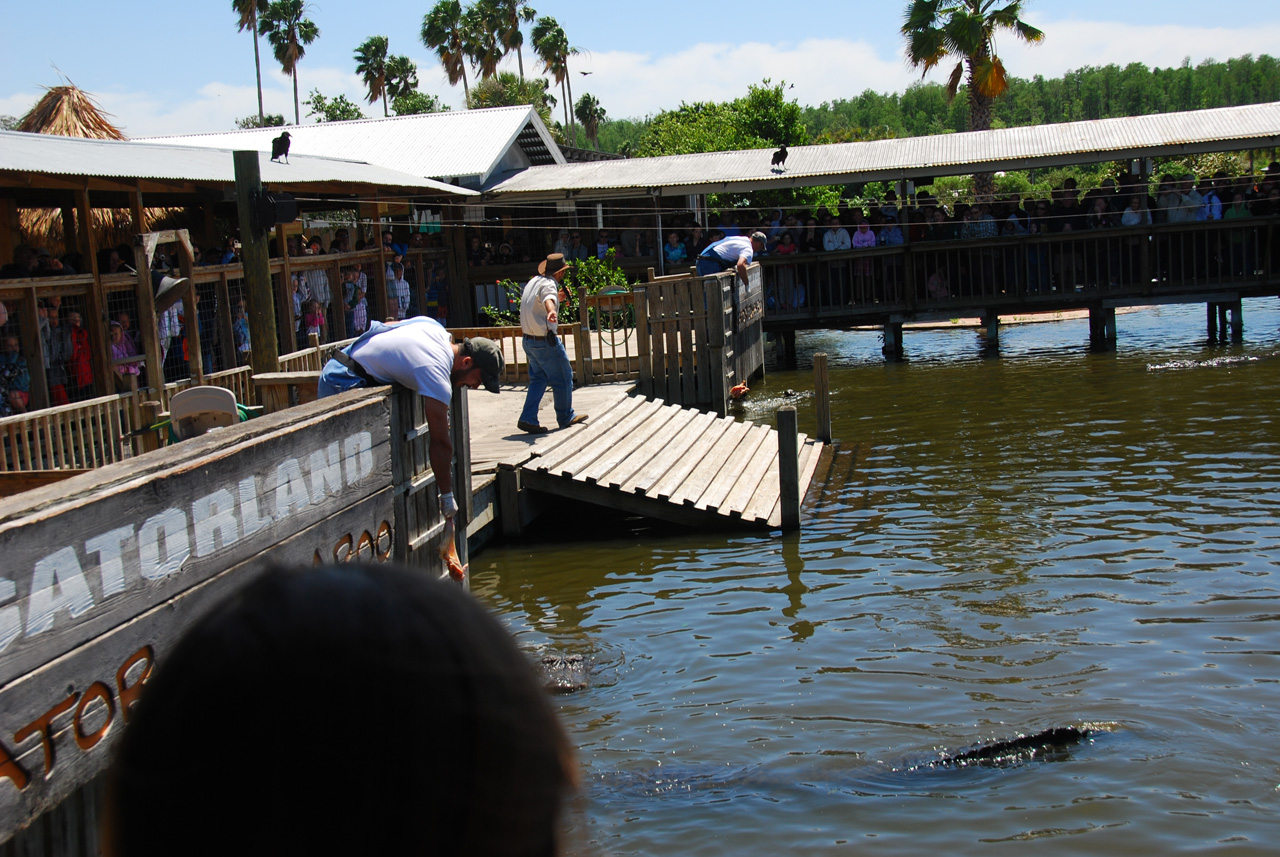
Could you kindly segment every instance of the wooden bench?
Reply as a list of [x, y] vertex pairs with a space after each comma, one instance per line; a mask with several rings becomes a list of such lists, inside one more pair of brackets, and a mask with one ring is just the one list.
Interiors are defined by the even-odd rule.
[[265, 413], [274, 413], [290, 407], [293, 390], [297, 391], [297, 404], [306, 404], [316, 400], [320, 371], [292, 371], [255, 374], [252, 378]]

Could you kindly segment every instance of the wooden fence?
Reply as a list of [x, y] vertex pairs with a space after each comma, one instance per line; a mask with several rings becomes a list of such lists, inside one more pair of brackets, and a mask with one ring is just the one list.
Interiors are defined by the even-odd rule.
[[[444, 529], [426, 450], [430, 439], [422, 418], [420, 396], [386, 387], [358, 390], [234, 426], [0, 501], [0, 588], [7, 602], [0, 614], [0, 844], [0, 855], [56, 854], [60, 857], [97, 857], [101, 778], [136, 697], [186, 628], [217, 603], [254, 580], [270, 563], [303, 564], [396, 558], [438, 576], [446, 573], [437, 548]], [[465, 396], [459, 396], [451, 418], [456, 433], [466, 437]], [[466, 443], [460, 443], [455, 479], [470, 480]]]

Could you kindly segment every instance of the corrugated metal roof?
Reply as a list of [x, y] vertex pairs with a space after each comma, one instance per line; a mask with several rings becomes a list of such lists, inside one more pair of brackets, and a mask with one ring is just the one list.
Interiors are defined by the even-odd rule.
[[[235, 183], [232, 150], [170, 145], [144, 144], [134, 141], [111, 141], [17, 132], [0, 131], [0, 170], [109, 178], [148, 179], [202, 182]], [[365, 163], [335, 159], [290, 155], [288, 164], [272, 162], [268, 152], [261, 152], [259, 158], [261, 178], [264, 184], [279, 187], [294, 185], [338, 182], [420, 189], [469, 196], [475, 192], [411, 174]]]
[[792, 147], [783, 171], [771, 167], [771, 150], [734, 151], [534, 167], [497, 176], [486, 188], [486, 197], [580, 194], [625, 195], [656, 190], [693, 193], [846, 183], [968, 173], [983, 168], [990, 170], [1027, 168], [1047, 165], [1280, 145], [1280, 102], [1259, 105], [866, 142]]
[[[291, 153], [363, 161], [420, 176], [442, 179], [478, 176], [480, 182], [487, 181], [515, 145], [532, 164], [561, 164], [565, 161], [536, 112], [528, 105], [414, 115], [410, 116], [288, 126], [291, 136]], [[270, 153], [272, 140], [283, 128], [263, 128], [217, 133], [140, 139], [138, 142], [236, 149], [255, 149]], [[532, 136], [521, 146], [520, 137], [532, 126]]]

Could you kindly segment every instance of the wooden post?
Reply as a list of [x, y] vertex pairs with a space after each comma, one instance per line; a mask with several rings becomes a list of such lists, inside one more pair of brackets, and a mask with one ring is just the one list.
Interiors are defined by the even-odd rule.
[[199, 320], [198, 296], [193, 276], [193, 256], [191, 246], [185, 230], [180, 230], [179, 276], [189, 280], [183, 294], [183, 313], [189, 377], [193, 385], [204, 385], [203, 362]]
[[1238, 298], [1227, 305], [1230, 316], [1230, 322], [1231, 338], [1232, 342], [1240, 343], [1243, 339], [1243, 330], [1242, 301]]
[[105, 297], [100, 280], [91, 224], [91, 210], [87, 190], [77, 190], [75, 194], [79, 228], [78, 233], [78, 244], [87, 262], [94, 281], [87, 294], [87, 310], [84, 321], [89, 334], [93, 371], [93, 387], [100, 395], [107, 395], [114, 391], [114, 381], [111, 360]]
[[37, 291], [33, 285], [29, 290], [21, 311], [22, 328], [30, 333], [21, 337], [23, 356], [27, 363], [30, 379], [30, 389], [31, 401], [27, 409], [34, 410], [48, 408], [51, 403], [47, 375], [47, 369], [44, 362], [42, 337], [40, 331]]
[[144, 452], [156, 450], [162, 445], [159, 430], [150, 429], [159, 422], [162, 409], [161, 403], [157, 401], [146, 401], [141, 404], [141, 410], [142, 422], [140, 428], [144, 432], [141, 436], [141, 445]]
[[[236, 308], [231, 306], [227, 274], [223, 271], [215, 285], [218, 332], [219, 339], [221, 343], [222, 363], [222, 369], [232, 369], [238, 365], [238, 354], [235, 343], [233, 323]], [[218, 370], [216, 363], [213, 369]]]
[[633, 291], [635, 304], [637, 351], [639, 362], [639, 379], [638, 387], [641, 394], [650, 398], [654, 397], [653, 380], [653, 368], [651, 364], [651, 347], [649, 339], [649, 319], [647, 289], [638, 285]]
[[[706, 353], [709, 360], [711, 372], [711, 407], [721, 418], [727, 414], [729, 399], [728, 390], [736, 382], [729, 377], [729, 368], [725, 364], [726, 341], [728, 337], [725, 328], [726, 304], [720, 275], [715, 275], [695, 281], [702, 285], [708, 311], [708, 340]], [[677, 352], [670, 357], [671, 365], [676, 365], [680, 356]], [[679, 402], [683, 405], [696, 404], [692, 402]], [[685, 355], [688, 360], [693, 355]]]
[[830, 394], [828, 370], [828, 355], [824, 353], [815, 353], [814, 358], [814, 376], [817, 422], [817, 438], [826, 443], [831, 443], [832, 439], [830, 403]]
[[1206, 314], [1206, 320], [1207, 336], [1210, 343], [1215, 343], [1218, 339], [1218, 316], [1217, 303], [1209, 302], [1205, 304]]
[[162, 348], [159, 339], [155, 301], [150, 269], [150, 257], [144, 235], [135, 235], [134, 264], [138, 279], [136, 290], [138, 313], [137, 324], [141, 337], [149, 388], [153, 391], [159, 410], [164, 409], [167, 399], [164, 374]]
[[502, 534], [506, 537], [519, 537], [523, 531], [519, 497], [520, 489], [520, 472], [513, 462], [499, 462], [497, 473], [497, 502]]
[[252, 346], [251, 363], [254, 375], [279, 371], [279, 350], [266, 235], [254, 229], [251, 216], [252, 202], [255, 195], [261, 192], [259, 153], [255, 151], [237, 151], [233, 152], [246, 299]]
[[791, 406], [785, 406], [777, 412], [777, 427], [779, 442], [779, 462], [781, 525], [784, 532], [798, 530], [800, 526], [800, 508], [798, 442], [798, 426], [796, 410]]
[[886, 359], [891, 362], [897, 362], [903, 360], [904, 355], [903, 338], [903, 324], [899, 322], [887, 322], [883, 328], [883, 336], [884, 340], [883, 353]]
[[[292, 288], [293, 277], [292, 262], [288, 246], [288, 239], [283, 224], [275, 224], [275, 233], [278, 237], [281, 262], [281, 276], [276, 286], [276, 305], [280, 308], [276, 325], [278, 340], [273, 350], [278, 356], [280, 343], [287, 343], [285, 350], [290, 352], [296, 349], [295, 323], [296, 319], [293, 311]], [[252, 304], [247, 306], [252, 313]], [[251, 341], [254, 336], [251, 326]], [[268, 261], [268, 277], [270, 269]]]
[[[450, 414], [450, 429], [454, 452], [453, 468], [454, 494], [459, 507], [456, 524], [455, 545], [460, 562], [464, 565], [469, 564], [469, 524], [474, 518], [474, 499], [472, 489], [472, 468], [469, 429], [469, 411], [466, 388], [457, 388], [451, 397]], [[464, 588], [470, 588], [470, 575], [463, 582]]]
[[579, 381], [584, 386], [592, 384], [594, 380], [594, 373], [590, 345], [591, 341], [589, 319], [589, 310], [587, 306], [587, 292], [585, 286], [577, 286], [578, 314], [578, 324], [574, 331], [575, 351], [580, 368]]

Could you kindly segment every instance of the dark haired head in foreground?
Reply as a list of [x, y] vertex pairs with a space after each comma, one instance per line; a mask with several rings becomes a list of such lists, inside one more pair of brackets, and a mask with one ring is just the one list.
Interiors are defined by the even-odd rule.
[[112, 769], [107, 853], [116, 855], [382, 854], [515, 855], [549, 857], [557, 852], [556, 827], [562, 799], [575, 780], [570, 746], [530, 666], [501, 625], [473, 598], [450, 584], [430, 582], [421, 574], [392, 566], [348, 566], [273, 570], [199, 622], [161, 664], [138, 704]]

